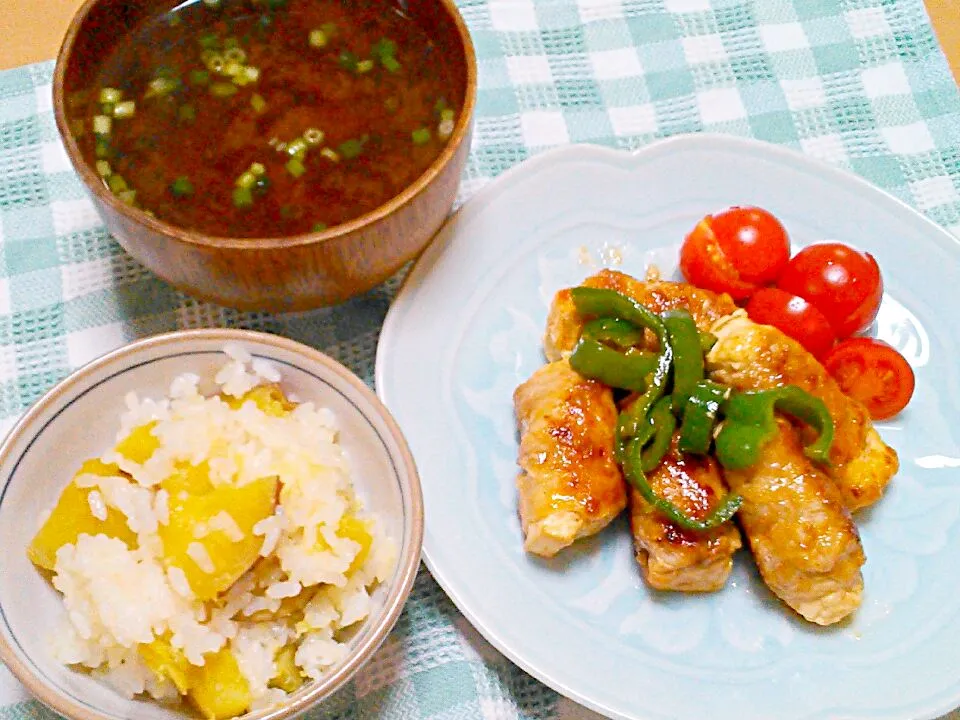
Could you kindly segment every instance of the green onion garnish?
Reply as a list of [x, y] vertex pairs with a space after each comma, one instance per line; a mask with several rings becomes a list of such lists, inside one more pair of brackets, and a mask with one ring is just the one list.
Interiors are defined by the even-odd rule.
[[434, 107], [434, 113], [440, 113], [448, 107], [446, 100], [442, 96], [436, 100]]
[[259, 68], [251, 66], [245, 66], [234, 76], [233, 81], [238, 85], [245, 85], [252, 82], [256, 82], [259, 78], [260, 72]]
[[203, 0], [203, 4], [211, 8], [215, 8], [220, 6], [220, 0]]
[[251, 188], [235, 187], [232, 196], [234, 206], [238, 208], [245, 208], [250, 207], [253, 203], [253, 196]]
[[131, 206], [135, 203], [136, 195], [136, 190], [127, 189], [117, 193], [119, 199], [126, 204]]
[[98, 158], [109, 158], [112, 154], [112, 149], [108, 140], [103, 136], [98, 136], [95, 141], [95, 156]]
[[451, 108], [445, 108], [440, 111], [440, 117], [441, 121], [453, 121], [455, 117], [455, 111]]
[[93, 130], [95, 134], [105, 136], [110, 134], [112, 126], [112, 121], [110, 117], [105, 115], [97, 115], [93, 117]]
[[104, 160], [98, 160], [95, 164], [98, 174], [102, 177], [107, 177], [112, 174], [112, 170], [110, 165], [108, 161]]
[[299, 177], [305, 173], [306, 168], [302, 160], [297, 157], [291, 157], [285, 166], [286, 170], [295, 178]]
[[250, 165], [249, 172], [256, 176], [261, 176], [265, 174], [266, 170], [265, 166], [261, 163], [257, 162], [254, 162]]
[[357, 156], [362, 152], [363, 146], [363, 141], [356, 139], [350, 139], [340, 144], [338, 148], [340, 154], [347, 159], [351, 159]]
[[175, 78], [164, 76], [160, 76], [155, 78], [148, 83], [147, 90], [145, 97], [147, 98], [166, 95], [179, 88], [180, 81]]
[[128, 185], [121, 175], [114, 173], [105, 179], [109, 188], [115, 194], [128, 189]]
[[185, 105], [178, 107], [178, 117], [181, 122], [192, 123], [196, 118], [196, 109], [191, 105]]
[[369, 72], [373, 69], [374, 65], [374, 61], [369, 59], [365, 59], [360, 61], [356, 65], [356, 72], [362, 74]]
[[327, 159], [334, 163], [339, 162], [339, 156], [335, 150], [325, 147], [320, 150], [320, 154]]
[[235, 49], [240, 47], [240, 42], [237, 37], [233, 36], [229, 36], [224, 39], [223, 44], [225, 50]]
[[100, 105], [101, 110], [101, 114], [107, 115], [112, 117], [114, 111], [115, 105], [112, 103], [104, 103]]
[[194, 193], [194, 186], [187, 176], [180, 176], [173, 181], [170, 186], [170, 189], [173, 195], [177, 197], [183, 197], [191, 195]]
[[247, 54], [242, 47], [230, 47], [223, 51], [223, 59], [228, 62], [243, 63], [247, 62]]
[[251, 106], [255, 112], [260, 113], [264, 112], [267, 108], [267, 104], [265, 100], [260, 94], [254, 93], [251, 97], [250, 102]]
[[342, 68], [352, 71], [356, 71], [358, 60], [356, 55], [349, 51], [344, 51], [339, 54], [338, 62]]
[[192, 84], [204, 86], [208, 84], [210, 80], [210, 75], [208, 71], [204, 70], [192, 70], [189, 74], [189, 79]]
[[401, 67], [400, 63], [392, 56], [388, 56], [381, 58], [381, 63], [386, 70], [391, 73], [395, 73], [399, 71]]
[[286, 151], [289, 155], [302, 157], [306, 152], [308, 145], [307, 141], [302, 138], [297, 138], [289, 143], [286, 147]]
[[199, 36], [198, 41], [201, 46], [202, 47], [207, 50], [213, 50], [220, 47], [220, 42], [216, 34], [207, 32]]
[[114, 107], [113, 112], [113, 117], [120, 119], [124, 119], [132, 117], [135, 113], [135, 102], [132, 100], [128, 100], [117, 103]]
[[210, 91], [215, 97], [224, 98], [228, 97], [236, 93], [239, 89], [233, 83], [223, 82], [217, 82], [210, 85]]
[[236, 61], [227, 60], [225, 59], [225, 64], [221, 73], [230, 77], [237, 77], [243, 70], [244, 66], [240, 63]]
[[422, 127], [412, 131], [411, 136], [412, 140], [415, 145], [423, 145], [429, 142], [431, 138], [430, 128]]
[[205, 66], [212, 72], [218, 74], [223, 74], [226, 62], [220, 54], [216, 53], [211, 53], [204, 61]]
[[324, 135], [323, 131], [317, 128], [312, 127], [303, 132], [303, 139], [308, 145], [313, 146], [320, 144], [324, 140]]
[[236, 181], [236, 186], [243, 188], [252, 188], [256, 182], [256, 175], [252, 172], [248, 170], [240, 175]]
[[122, 94], [121, 90], [114, 88], [106, 87], [101, 89], [99, 96], [99, 103], [105, 103], [114, 104], [118, 102], [122, 99]]
[[328, 43], [328, 39], [326, 33], [321, 29], [314, 29], [310, 31], [308, 38], [308, 42], [310, 46], [318, 49], [325, 47]]
[[371, 56], [381, 59], [387, 57], [395, 56], [397, 47], [395, 42], [387, 38], [376, 41], [371, 48]]

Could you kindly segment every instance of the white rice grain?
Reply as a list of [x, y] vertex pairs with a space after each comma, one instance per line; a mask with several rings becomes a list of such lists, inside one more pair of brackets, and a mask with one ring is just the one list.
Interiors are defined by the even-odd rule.
[[295, 581], [284, 581], [271, 584], [265, 591], [267, 597], [279, 599], [298, 596], [302, 589], [301, 583]]
[[155, 493], [154, 502], [154, 512], [159, 525], [168, 525], [169, 521], [169, 493], [166, 489], [161, 489]]
[[108, 516], [107, 506], [100, 492], [96, 490], [92, 490], [88, 493], [87, 498], [88, 504], [92, 515], [101, 522], [106, 520]]
[[170, 565], [166, 571], [167, 577], [173, 590], [179, 595], [184, 598], [191, 598], [193, 594], [184, 570], [176, 566]]
[[210, 574], [215, 571], [215, 566], [205, 546], [198, 542], [192, 542], [187, 546], [186, 553], [204, 573]]

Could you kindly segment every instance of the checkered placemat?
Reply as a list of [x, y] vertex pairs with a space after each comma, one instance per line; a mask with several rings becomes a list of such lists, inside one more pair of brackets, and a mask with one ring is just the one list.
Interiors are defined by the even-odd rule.
[[[960, 231], [960, 97], [919, 0], [458, 0], [478, 50], [479, 84], [474, 146], [461, 188], [461, 201], [504, 170], [547, 147], [584, 141], [632, 149], [666, 135], [707, 130], [753, 137], [790, 146], [856, 172], [913, 205], [955, 233]], [[34, 399], [78, 365], [133, 338], [182, 327], [239, 326], [290, 336], [328, 352], [371, 383], [379, 327], [397, 287], [397, 279], [336, 308], [284, 316], [238, 312], [194, 301], [152, 277], [108, 236], [65, 159], [50, 110], [51, 62], [0, 73], [0, 431], [5, 430]], [[395, 631], [375, 658], [344, 691], [312, 716], [348, 720], [378, 717], [440, 720], [457, 718], [570, 720], [593, 717], [515, 668], [478, 638], [424, 569]], [[0, 667], [0, 720], [54, 717], [29, 699], [24, 690]]]

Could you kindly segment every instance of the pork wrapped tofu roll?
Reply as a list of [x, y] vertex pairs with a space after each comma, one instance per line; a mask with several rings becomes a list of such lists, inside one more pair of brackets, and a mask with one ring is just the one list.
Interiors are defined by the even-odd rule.
[[[629, 496], [632, 534], [638, 563], [648, 584], [656, 589], [689, 592], [710, 592], [722, 588], [731, 570], [733, 554], [742, 546], [739, 531], [732, 522], [705, 532], [696, 532], [684, 529], [660, 513], [632, 487]], [[660, 281], [644, 282], [618, 271], [604, 270], [584, 280], [583, 286], [615, 290], [631, 297], [658, 313], [673, 309], [687, 309], [700, 330], [705, 330], [722, 316], [737, 309], [729, 296], [715, 294], [686, 284]], [[709, 514], [718, 499], [727, 493], [719, 467], [711, 460], [684, 459], [674, 450], [677, 437], [673, 437], [674, 448], [647, 478], [657, 495], [669, 500], [689, 517], [700, 519]], [[556, 293], [549, 313], [544, 345], [548, 357], [554, 359], [567, 356], [577, 343], [584, 324], [567, 289]]]
[[764, 581], [775, 595], [807, 620], [822, 625], [834, 624], [854, 611], [861, 603], [863, 586], [861, 570], [865, 558], [857, 530], [835, 484], [805, 456], [797, 432], [787, 420], [778, 417], [776, 435], [763, 446], [758, 462], [743, 471], [726, 470], [726, 479], [732, 490], [744, 498], [738, 517]]
[[742, 311], [714, 322], [710, 330], [719, 338], [706, 357], [707, 371], [713, 379], [741, 390], [760, 390], [793, 384], [824, 401], [833, 421], [836, 432], [830, 454], [831, 466], [825, 470], [839, 487], [845, 505], [853, 511], [878, 501], [899, 465], [896, 452], [884, 443], [873, 426], [866, 409], [861, 403], [845, 395], [820, 363], [798, 343], [774, 327], [754, 323]]
[[519, 502], [519, 513], [525, 538], [524, 547], [528, 552], [545, 557], [552, 556], [578, 539], [598, 533], [626, 507], [628, 487], [614, 458], [615, 431], [618, 414], [611, 389], [600, 383], [584, 378], [574, 371], [565, 359], [543, 366], [516, 389], [513, 396], [520, 435], [518, 463], [521, 469], [516, 479]]
[[[707, 592], [722, 589], [731, 571], [733, 554], [741, 547], [741, 536], [732, 522], [704, 532], [687, 531], [668, 520], [645, 500], [636, 489], [630, 488], [630, 516], [637, 561], [648, 584], [655, 589], [691, 592]], [[646, 477], [656, 495], [669, 501], [688, 517], [703, 521], [727, 490], [719, 464], [711, 457], [683, 456], [676, 448], [677, 437], [675, 434], [672, 446], [657, 468]]]

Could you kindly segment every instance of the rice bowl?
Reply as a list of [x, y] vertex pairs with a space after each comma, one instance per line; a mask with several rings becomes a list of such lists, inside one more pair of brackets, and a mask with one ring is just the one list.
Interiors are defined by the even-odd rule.
[[[42, 634], [52, 660], [83, 669], [122, 697], [142, 696], [159, 702], [162, 713], [188, 711], [217, 719], [244, 713], [271, 718], [310, 697], [313, 686], [343, 681], [355, 668], [358, 649], [368, 654], [382, 638], [384, 617], [391, 626], [402, 602], [393, 586], [399, 579], [405, 597], [417, 565], [409, 560], [409, 525], [383, 513], [383, 501], [375, 496], [370, 511], [352, 485], [370, 488], [363, 458], [339, 445], [341, 435], [350, 442], [354, 423], [339, 431], [340, 413], [301, 398], [296, 383], [287, 391], [281, 370], [233, 345], [215, 369], [207, 359], [201, 372], [167, 373], [167, 392], [124, 392], [121, 412], [113, 414], [110, 441], [61, 463], [72, 470], [59, 478], [58, 491], [66, 481], [74, 500], [65, 491], [35, 537], [24, 537], [32, 561], [46, 574], [61, 597], [65, 613]], [[181, 697], [194, 707], [178, 710]], [[118, 515], [126, 532], [116, 531]]]

